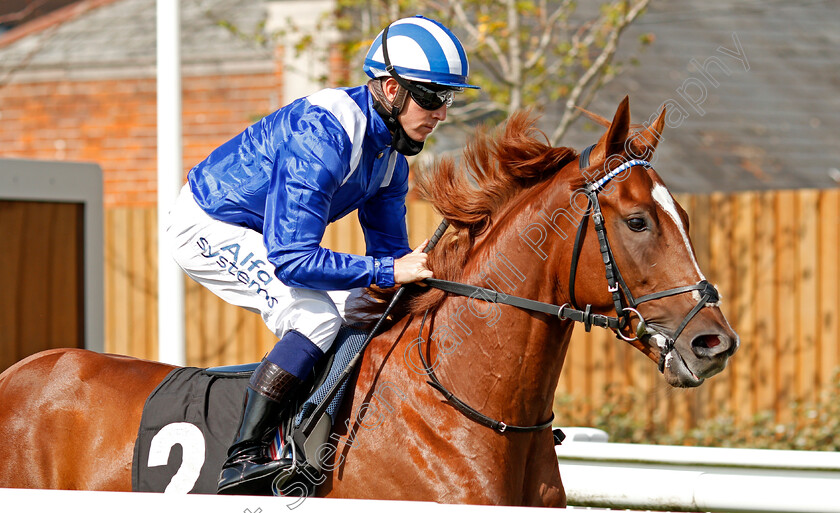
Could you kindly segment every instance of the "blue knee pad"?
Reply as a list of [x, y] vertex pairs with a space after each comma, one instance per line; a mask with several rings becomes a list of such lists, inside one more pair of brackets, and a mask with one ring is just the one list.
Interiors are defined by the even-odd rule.
[[324, 352], [308, 338], [294, 330], [287, 332], [280, 341], [278, 341], [266, 357], [266, 359], [302, 380], [307, 379], [317, 362], [324, 356]]

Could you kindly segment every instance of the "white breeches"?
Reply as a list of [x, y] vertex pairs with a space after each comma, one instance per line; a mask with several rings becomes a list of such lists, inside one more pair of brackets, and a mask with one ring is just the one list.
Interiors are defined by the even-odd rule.
[[[288, 330], [295, 330], [307, 337], [324, 352], [328, 350], [340, 327], [343, 318], [359, 298], [362, 290], [328, 292], [290, 287], [282, 283], [274, 274], [274, 267], [268, 260], [262, 234], [247, 228], [219, 221], [206, 214], [197, 204], [187, 183], [183, 188], [170, 213], [166, 234], [175, 260], [189, 276], [228, 303], [259, 313], [270, 330], [280, 339]], [[360, 319], [351, 315], [347, 322], [353, 322]]]

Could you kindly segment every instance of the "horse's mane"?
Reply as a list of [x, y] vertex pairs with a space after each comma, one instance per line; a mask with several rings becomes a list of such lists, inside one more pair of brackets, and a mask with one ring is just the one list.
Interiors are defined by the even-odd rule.
[[[442, 159], [423, 172], [417, 173], [415, 186], [420, 197], [430, 201], [438, 212], [450, 223], [450, 227], [429, 256], [429, 267], [433, 270], [435, 278], [453, 281], [461, 281], [468, 258], [477, 238], [493, 224], [495, 217], [515, 196], [528, 194], [528, 189], [548, 179], [577, 157], [575, 150], [565, 147], [552, 147], [544, 133], [536, 127], [537, 117], [530, 110], [514, 112], [503, 125], [492, 130], [485, 126], [478, 128], [465, 147], [460, 165], [450, 158]], [[412, 284], [407, 286], [409, 300], [398, 306], [390, 318], [396, 320], [407, 314], [419, 314], [437, 307], [446, 295], [442, 291]], [[380, 312], [395, 290], [371, 289], [368, 296], [371, 301], [369, 313]], [[573, 189], [579, 188], [597, 177], [590, 174], [574, 173], [568, 176], [567, 185]], [[611, 123], [608, 119], [579, 107], [585, 117], [609, 129]], [[645, 129], [644, 125], [630, 125], [634, 131]]]
[[[417, 175], [415, 188], [421, 197], [431, 202], [436, 210], [449, 222], [451, 227], [430, 254], [429, 265], [437, 278], [456, 281], [460, 278], [470, 251], [477, 237], [493, 224], [494, 217], [514, 197], [550, 177], [576, 158], [576, 151], [565, 147], [552, 147], [544, 133], [535, 126], [538, 118], [529, 111], [520, 111], [512, 115], [503, 125], [492, 130], [486, 126], [479, 128], [467, 143], [461, 162], [462, 172], [452, 158], [439, 160], [429, 169]], [[421, 294], [416, 294], [409, 311], [418, 312], [436, 306], [445, 295], [437, 289]]]

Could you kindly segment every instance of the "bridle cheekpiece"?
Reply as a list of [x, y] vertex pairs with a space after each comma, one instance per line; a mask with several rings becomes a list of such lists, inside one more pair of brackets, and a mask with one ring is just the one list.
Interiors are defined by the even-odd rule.
[[[639, 339], [646, 335], [652, 336], [660, 348], [659, 369], [663, 373], [668, 354], [674, 349], [676, 341], [690, 320], [707, 304], [716, 304], [719, 300], [719, 295], [715, 287], [705, 279], [694, 285], [687, 285], [649, 294], [635, 298], [623, 278], [616, 264], [607, 236], [603, 216], [598, 198], [598, 194], [608, 182], [624, 171], [636, 166], [651, 168], [651, 164], [647, 160], [635, 159], [623, 163], [597, 181], [588, 183], [583, 189], [588, 199], [588, 205], [579, 225], [574, 244], [572, 262], [570, 270], [569, 293], [572, 306], [577, 309], [574, 291], [577, 264], [586, 230], [587, 219], [592, 218], [604, 264], [609, 291], [612, 295], [620, 327], [616, 330], [617, 336], [628, 342]], [[659, 329], [648, 326], [637, 307], [642, 303], [693, 291], [699, 291], [700, 299], [671, 335]], [[621, 331], [629, 322], [629, 313], [635, 313], [639, 320], [635, 332], [635, 337], [627, 337]], [[589, 167], [589, 156], [595, 145], [591, 145], [582, 152], [579, 159], [579, 168], [583, 170]], [[587, 311], [592, 306], [587, 305]]]

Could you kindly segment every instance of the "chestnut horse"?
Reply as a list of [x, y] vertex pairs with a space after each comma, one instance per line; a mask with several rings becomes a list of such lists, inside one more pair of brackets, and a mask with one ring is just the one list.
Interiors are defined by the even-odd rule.
[[[480, 286], [463, 296], [421, 286], [410, 287], [402, 309], [365, 352], [352, 393], [347, 396], [334, 433], [319, 455], [326, 472], [317, 483], [318, 496], [507, 505], [564, 506], [566, 502], [550, 429], [514, 429], [544, 425], [551, 419], [553, 399], [575, 320], [596, 324], [606, 323], [659, 365], [669, 385], [692, 388], [723, 369], [739, 342], [718, 306], [716, 292], [701, 274], [687, 232], [687, 217], [649, 164], [664, 126], [664, 110], [650, 127], [631, 132], [628, 99], [624, 98], [602, 138], [580, 156], [571, 149], [547, 146], [528, 114], [516, 114], [494, 135], [480, 130], [465, 150], [463, 162], [471, 177], [456, 172], [454, 162], [444, 161], [420, 179], [419, 188], [452, 225], [429, 257], [436, 278]], [[19, 362], [0, 376], [0, 487], [124, 490], [131, 489], [132, 452], [144, 401], [173, 367], [162, 364], [78, 350], [51, 350]], [[550, 304], [558, 316], [502, 303], [515, 296]], [[455, 406], [464, 404], [497, 423], [490, 428]], [[430, 380], [453, 395], [443, 396]]]

